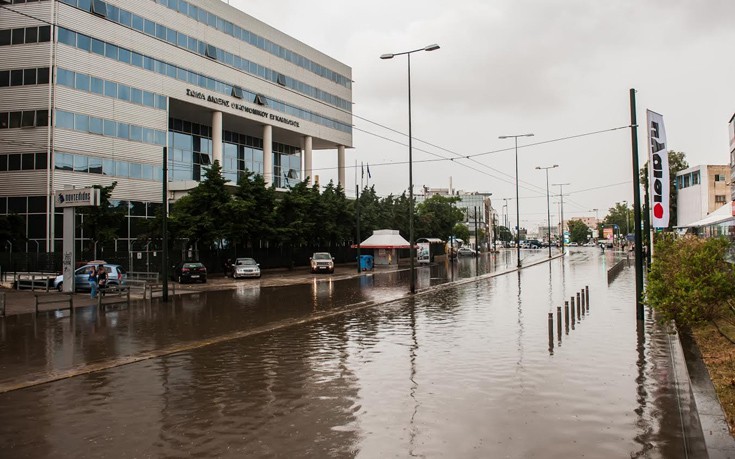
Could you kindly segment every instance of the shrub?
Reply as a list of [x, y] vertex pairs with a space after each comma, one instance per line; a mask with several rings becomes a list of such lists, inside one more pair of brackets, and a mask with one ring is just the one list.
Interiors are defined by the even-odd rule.
[[664, 235], [655, 243], [654, 258], [648, 278], [644, 300], [657, 311], [662, 320], [675, 320], [679, 327], [688, 328], [695, 324], [721, 317], [727, 307], [727, 301], [735, 296], [735, 266], [725, 261], [725, 256], [729, 248], [729, 243], [725, 238], [702, 239], [692, 237], [676, 238], [672, 235]]

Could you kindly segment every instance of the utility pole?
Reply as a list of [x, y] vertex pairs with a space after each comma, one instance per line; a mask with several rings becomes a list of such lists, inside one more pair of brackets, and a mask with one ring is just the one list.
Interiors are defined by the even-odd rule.
[[[636, 285], [636, 312], [637, 320], [641, 321], [645, 318], [642, 300], [643, 288], [643, 264], [642, 241], [640, 197], [639, 169], [637, 127], [636, 101], [635, 96], [635, 89], [631, 88], [629, 92], [631, 121], [630, 120], [632, 151], [632, 162], [634, 186], [635, 236], [635, 263]], [[668, 184], [663, 185], [668, 187]]]
[[560, 190], [559, 192], [560, 196], [560, 216], [561, 246], [561, 250], [562, 256], [564, 253], [564, 225], [563, 202], [563, 186], [571, 185], [568, 183], [563, 183], [561, 184], [552, 184], [552, 186], [559, 186]]

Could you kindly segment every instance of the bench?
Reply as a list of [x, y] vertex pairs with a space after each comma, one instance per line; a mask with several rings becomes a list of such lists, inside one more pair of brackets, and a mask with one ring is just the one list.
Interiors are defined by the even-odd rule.
[[62, 303], [68, 305], [65, 307], [55, 309], [58, 310], [69, 309], [71, 315], [74, 313], [73, 300], [73, 295], [70, 293], [65, 293], [61, 294], [50, 294], [46, 295], [34, 294], [35, 300], [35, 312], [37, 316], [39, 312], [39, 305]]

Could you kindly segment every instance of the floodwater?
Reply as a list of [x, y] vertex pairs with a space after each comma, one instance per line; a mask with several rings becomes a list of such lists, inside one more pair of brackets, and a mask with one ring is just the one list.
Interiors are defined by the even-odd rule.
[[[312, 284], [268, 289], [246, 288], [181, 297], [170, 304], [140, 302], [124, 310], [102, 313], [91, 310], [70, 317], [19, 317], [5, 319], [0, 347], [0, 447], [3, 457], [512, 457], [701, 457], [701, 436], [671, 361], [671, 336], [655, 325], [648, 313], [645, 323], [635, 321], [634, 273], [627, 268], [608, 286], [606, 272], [615, 255], [581, 247], [564, 257], [515, 271], [514, 253], [506, 251], [477, 263], [469, 258], [452, 265], [419, 268], [417, 275], [418, 296], [405, 298], [407, 272], [393, 273], [336, 281], [317, 276]], [[549, 338], [548, 315], [589, 285], [590, 308], [558, 335], [555, 321]], [[545, 258], [544, 251], [524, 260], [524, 264]], [[469, 281], [477, 272], [496, 274]]]

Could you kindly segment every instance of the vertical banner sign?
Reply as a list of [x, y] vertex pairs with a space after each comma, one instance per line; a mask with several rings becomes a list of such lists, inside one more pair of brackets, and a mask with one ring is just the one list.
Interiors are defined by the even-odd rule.
[[651, 226], [655, 228], [665, 228], [669, 226], [670, 182], [669, 177], [669, 167], [667, 143], [662, 115], [647, 109], [647, 122], [649, 133], [649, 170], [650, 202], [652, 218]]

